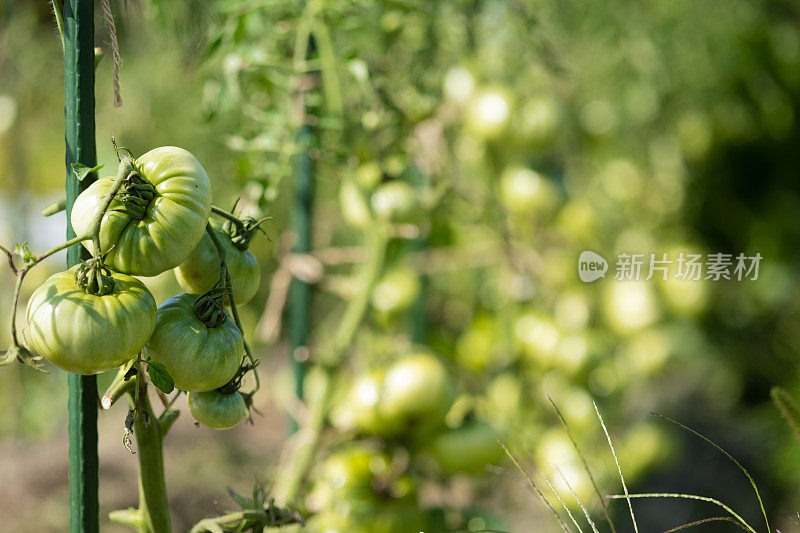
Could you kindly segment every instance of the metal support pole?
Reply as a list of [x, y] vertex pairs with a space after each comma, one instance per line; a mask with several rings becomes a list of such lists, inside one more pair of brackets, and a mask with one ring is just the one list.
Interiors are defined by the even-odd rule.
[[[303, 386], [306, 364], [302, 352], [307, 344], [310, 326], [311, 294], [311, 285], [295, 278], [290, 289], [289, 314], [289, 324], [294, 360], [296, 387], [296, 394], [298, 398], [303, 399]], [[297, 240], [294, 249], [294, 253], [304, 254], [311, 251], [311, 235], [312, 209], [314, 189], [314, 163], [307, 150], [298, 156], [295, 180], [295, 192], [296, 196], [294, 214], [294, 223]], [[315, 133], [314, 128], [308, 124], [304, 124], [298, 135], [300, 144], [308, 144], [313, 140]]]
[[[297, 239], [293, 251], [300, 254], [310, 253], [312, 244], [312, 215], [314, 191], [314, 161], [309, 152], [315, 144], [317, 132], [310, 115], [311, 111], [307, 105], [306, 92], [317, 86], [319, 73], [309, 73], [301, 83], [300, 104], [303, 115], [303, 123], [298, 133], [298, 144], [305, 147], [304, 151], [296, 157], [295, 182], [295, 204], [293, 212], [294, 217], [293, 222]], [[290, 330], [297, 397], [302, 400], [304, 395], [303, 388], [306, 366], [304, 351], [308, 341], [311, 319], [311, 285], [295, 278], [290, 288], [288, 325]], [[308, 51], [309, 56], [315, 52], [314, 40], [310, 39]], [[297, 431], [297, 421], [292, 421], [291, 432]]]
[[[64, 28], [66, 179], [67, 214], [69, 214], [75, 199], [90, 183], [89, 177], [81, 183], [72, 171], [72, 164], [77, 162], [92, 168], [96, 163], [94, 108], [94, 9], [93, 0], [65, 0], [63, 7]], [[97, 397], [97, 377], [69, 374], [69, 448], [70, 532], [93, 533], [99, 531], [98, 504]], [[80, 244], [67, 249], [67, 266], [73, 266], [89, 255]], [[67, 238], [73, 238], [75, 234], [67, 215]]]

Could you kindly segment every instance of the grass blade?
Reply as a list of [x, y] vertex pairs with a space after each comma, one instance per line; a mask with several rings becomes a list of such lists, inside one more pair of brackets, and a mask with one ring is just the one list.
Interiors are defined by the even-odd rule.
[[684, 524], [668, 530], [663, 533], [672, 533], [699, 525], [711, 522], [718, 521], [727, 521], [732, 523], [746, 531], [748, 530], [737, 521], [732, 518], [728, 517], [711, 517]]
[[792, 396], [784, 389], [780, 387], [773, 387], [771, 391], [771, 396], [774, 403], [798, 438], [800, 440], [800, 408]]
[[568, 435], [573, 447], [580, 458], [584, 468], [591, 482], [600, 501], [607, 521], [611, 529], [612, 533], [616, 533], [616, 529], [610, 516], [607, 505], [604, 498], [583, 454], [580, 450], [576, 441], [564, 417], [550, 396], [546, 396], [552, 405]]
[[568, 507], [562, 499], [558, 492], [543, 472], [540, 474], [563, 507], [566, 512], [568, 516], [576, 527], [579, 533], [583, 533], [583, 531], [572, 514]]
[[556, 467], [562, 479], [567, 486], [570, 492], [575, 499], [579, 505], [587, 521], [591, 528], [594, 533], [599, 533], [598, 529], [592, 520], [591, 517], [586, 508], [559, 467]]
[[571, 531], [563, 520], [544, 495], [538, 488], [514, 455], [510, 452], [506, 446], [502, 441], [498, 440], [499, 443], [508, 457], [511, 459], [515, 466], [522, 474], [534, 492], [549, 510], [565, 532], [571, 533]]
[[675, 498], [697, 500], [712, 503], [722, 508], [740, 523], [748, 531], [752, 533], [757, 533], [743, 518], [722, 502], [713, 498], [689, 494], [673, 493], [644, 493], [640, 494], [618, 495], [610, 495], [609, 499], [637, 498]]
[[747, 470], [733, 457], [726, 451], [708, 438], [696, 431], [666, 416], [656, 413], [650, 413], [653, 415], [668, 421], [678, 426], [700, 438], [710, 444], [722, 453], [738, 467], [742, 471], [749, 481], [754, 490], [760, 506], [766, 525], [767, 531], [771, 531], [768, 519], [760, 493], [753, 478]]
[[635, 533], [638, 533], [638, 527], [630, 499], [627, 497], [629, 493], [625, 482], [620, 463], [617, 456], [611, 439], [603, 418], [595, 401], [592, 402], [605, 435], [613, 457], [617, 467], [621, 482], [628, 506]]

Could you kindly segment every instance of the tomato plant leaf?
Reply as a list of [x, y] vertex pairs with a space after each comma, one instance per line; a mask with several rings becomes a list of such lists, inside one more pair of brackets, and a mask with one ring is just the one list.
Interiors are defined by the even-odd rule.
[[83, 181], [88, 175], [96, 172], [100, 170], [104, 165], [98, 165], [93, 167], [89, 167], [78, 163], [72, 163], [72, 169], [76, 176], [79, 181]]
[[228, 485], [227, 491], [233, 500], [243, 509], [251, 509], [252, 503], [248, 501], [245, 497], [238, 493], [229, 486]]
[[171, 393], [174, 389], [174, 381], [167, 370], [165, 366], [161, 363], [153, 361], [146, 361], [148, 368], [148, 372], [154, 385], [166, 394]]

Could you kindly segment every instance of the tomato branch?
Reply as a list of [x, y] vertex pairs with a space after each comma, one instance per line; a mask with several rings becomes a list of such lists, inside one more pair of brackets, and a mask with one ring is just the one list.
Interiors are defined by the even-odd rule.
[[205, 519], [199, 522], [191, 529], [190, 533], [201, 533], [205, 532], [212, 533], [223, 530], [220, 528], [235, 528], [245, 523], [256, 528], [256, 524], [262, 527], [272, 528], [281, 527], [294, 524], [303, 524], [304, 522], [301, 516], [296, 512], [280, 510], [275, 511], [276, 507], [265, 510], [248, 510], [229, 513], [220, 517]]
[[133, 527], [142, 533], [168, 533], [172, 530], [167, 501], [166, 484], [164, 474], [163, 443], [166, 433], [179, 415], [179, 411], [172, 409], [165, 410], [160, 417], [155, 417], [153, 409], [147, 393], [147, 385], [145, 380], [135, 376], [128, 380], [136, 384], [131, 390], [127, 390], [130, 405], [134, 412], [133, 434], [136, 440], [136, 446], [139, 468], [139, 508], [111, 512], [109, 516], [110, 520]]
[[[227, 256], [226, 252], [215, 231], [210, 224], [207, 224], [206, 231], [215, 247], [218, 253], [220, 260], [220, 280], [224, 280], [225, 287], [229, 300], [232, 314], [234, 321], [242, 336], [243, 344], [246, 355], [249, 361], [252, 365], [256, 365], [257, 362], [246, 340], [245, 335], [236, 304], [231, 282], [230, 275], [226, 265]], [[254, 392], [260, 389], [260, 379], [257, 371], [254, 366], [253, 373], [256, 383]], [[225, 213], [234, 218], [230, 213]], [[212, 213], [215, 208], [212, 205]]]
[[275, 491], [277, 500], [283, 504], [289, 504], [293, 502], [311, 466], [321, 433], [325, 426], [325, 417], [333, 396], [333, 377], [346, 355], [365, 316], [368, 306], [370, 293], [382, 270], [389, 238], [387, 227], [376, 227], [367, 236], [367, 261], [363, 264], [359, 277], [359, 290], [349, 301], [334, 336], [332, 345], [329, 353], [321, 353], [316, 363], [322, 371], [319, 393], [314, 396], [308, 410], [307, 415], [293, 439], [290, 453], [284, 457], [276, 482]]
[[132, 362], [121, 367], [111, 384], [102, 397], [100, 402], [103, 409], [110, 409], [113, 404], [120, 398], [134, 389], [135, 383], [134, 378], [127, 375], [132, 366]]
[[231, 213], [220, 208], [212, 205], [211, 209], [211, 213], [226, 219], [231, 222], [236, 226], [238, 232], [244, 233], [246, 230], [245, 226], [242, 220]]
[[[0, 249], [7, 257], [9, 265], [16, 277], [10, 314], [11, 344], [9, 349], [0, 353], [0, 365], [7, 364], [16, 359], [37, 369], [43, 370], [39, 362], [41, 358], [31, 353], [20, 345], [16, 325], [16, 319], [22, 283], [28, 272], [39, 263], [57, 253], [70, 247], [89, 240], [93, 241], [95, 249], [95, 257], [100, 259], [100, 231], [102, 220], [114, 198], [121, 188], [125, 180], [134, 169], [132, 158], [124, 156], [120, 162], [117, 175], [100, 210], [96, 214], [90, 226], [90, 231], [85, 235], [75, 237], [48, 250], [37, 256], [26, 257], [26, 264], [20, 268], [15, 267], [13, 260], [13, 252], [0, 245]], [[61, 205], [60, 201], [50, 207]]]

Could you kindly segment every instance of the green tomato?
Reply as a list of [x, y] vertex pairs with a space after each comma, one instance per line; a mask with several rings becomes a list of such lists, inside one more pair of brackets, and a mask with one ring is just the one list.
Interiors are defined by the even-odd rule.
[[[260, 284], [260, 271], [258, 263], [254, 255], [248, 250], [241, 250], [233, 245], [228, 234], [222, 231], [223, 224], [213, 218], [211, 224], [226, 253], [226, 265], [230, 274], [232, 287], [237, 305], [242, 305], [248, 302], [255, 296]], [[220, 260], [217, 250], [209, 236], [205, 233], [199, 243], [191, 253], [174, 271], [178, 282], [184, 291], [193, 294], [202, 294], [209, 290], [218, 282]]]
[[466, 109], [465, 124], [468, 130], [479, 138], [490, 139], [498, 137], [508, 126], [512, 112], [512, 96], [509, 90], [503, 86], [497, 86], [478, 91], [473, 95]]
[[414, 505], [405, 502], [375, 503], [369, 506], [363, 505], [353, 509], [345, 502], [332, 508], [328, 509], [312, 518], [304, 530], [313, 533], [404, 533], [429, 531], [426, 518]]
[[244, 356], [243, 337], [230, 315], [225, 311], [226, 319], [219, 327], [209, 328], [194, 314], [193, 305], [197, 297], [183, 292], [167, 300], [158, 307], [156, 328], [144, 349], [144, 355], [165, 365], [177, 388], [188, 391], [201, 392], [210, 391], [225, 385], [236, 373]]
[[391, 313], [397, 313], [410, 307], [417, 297], [420, 287], [419, 274], [409, 267], [400, 267], [392, 270], [385, 274], [374, 287], [371, 296], [371, 302], [374, 308], [380, 311]]
[[380, 166], [377, 162], [372, 161], [361, 164], [355, 172], [355, 181], [365, 190], [371, 190], [380, 183], [383, 173]]
[[520, 137], [528, 140], [537, 145], [547, 145], [553, 140], [558, 129], [562, 114], [557, 101], [548, 95], [541, 95], [528, 100], [516, 115], [511, 129]]
[[[121, 210], [123, 203], [119, 194], [113, 200], [101, 223], [100, 246], [106, 257], [105, 262], [116, 270], [132, 275], [153, 276], [177, 266], [191, 253], [203, 235], [211, 207], [211, 190], [210, 181], [203, 167], [189, 151], [175, 147], [161, 147], [152, 150], [138, 158], [134, 164], [141, 176], [155, 187], [155, 195], [147, 207], [143, 219], [138, 220]], [[77, 198], [71, 212], [71, 221], [77, 235], [87, 234], [92, 220], [101, 207], [115, 178], [108, 177], [97, 180]], [[93, 252], [93, 242], [85, 241], [83, 245]]]
[[349, 225], [353, 227], [363, 229], [368, 227], [371, 222], [371, 215], [363, 193], [356, 182], [352, 179], [346, 177], [342, 180], [339, 192], [339, 199], [341, 212], [343, 220]]
[[399, 428], [394, 425], [387, 419], [381, 416], [379, 409], [380, 396], [382, 391], [385, 371], [381, 370], [372, 370], [356, 378], [347, 392], [345, 397], [333, 411], [332, 420], [335, 426], [343, 430], [349, 430], [354, 429], [361, 433], [367, 434], [382, 435], [394, 434]]
[[504, 171], [501, 177], [499, 187], [499, 195], [501, 204], [511, 212], [530, 215], [537, 214], [547, 215], [554, 211], [558, 203], [558, 193], [551, 181], [540, 174], [531, 169], [523, 167], [511, 166]]
[[497, 367], [502, 362], [498, 356], [495, 348], [498, 344], [498, 328], [491, 316], [478, 316], [469, 327], [463, 331], [456, 342], [455, 351], [456, 359], [461, 366], [477, 373], [484, 373], [487, 369]]
[[243, 397], [238, 391], [230, 394], [223, 393], [217, 390], [203, 392], [189, 392], [187, 398], [189, 409], [193, 417], [200, 423], [212, 429], [219, 430], [224, 430], [232, 428], [238, 424], [247, 414], [247, 408]]
[[361, 445], [354, 445], [335, 452], [322, 463], [317, 480], [317, 490], [323, 493], [323, 504], [329, 504], [343, 499], [361, 503], [371, 503], [376, 497], [373, 482], [376, 477], [388, 474], [390, 466], [389, 458], [385, 454], [374, 451]]
[[389, 424], [395, 424], [405, 427], [414, 427], [425, 429], [441, 424], [455, 397], [455, 386], [452, 378], [443, 364], [437, 357], [423, 352], [404, 357], [389, 367], [385, 377], [379, 407], [380, 412]]
[[499, 435], [497, 431], [488, 424], [481, 422], [471, 422], [459, 428], [446, 431], [437, 436], [430, 447], [438, 463], [446, 472], [453, 473], [458, 472], [475, 473], [484, 471], [487, 464], [495, 464], [503, 459], [503, 451], [498, 441]]
[[393, 222], [406, 222], [413, 216], [416, 206], [416, 200], [414, 190], [408, 183], [398, 180], [393, 180], [382, 184], [376, 188], [371, 197], [370, 202], [374, 213], [380, 219]]
[[154, 297], [140, 281], [124, 274], [110, 272], [115, 284], [113, 292], [102, 296], [86, 293], [77, 286], [74, 277], [76, 266], [69, 270], [51, 275], [32, 295], [27, 306], [27, 336], [30, 348], [63, 370], [84, 375], [91, 375], [110, 370], [127, 362], [141, 350], [151, 335], [156, 323], [156, 307]]

